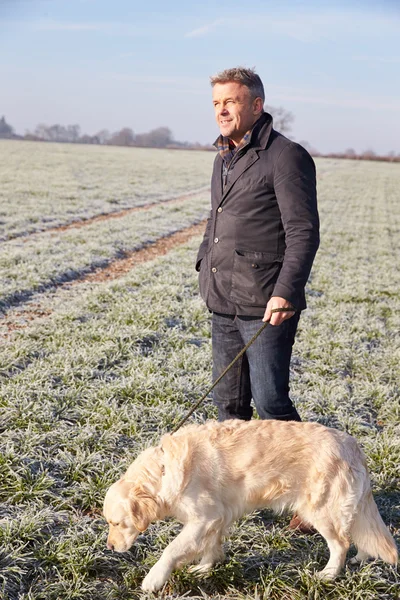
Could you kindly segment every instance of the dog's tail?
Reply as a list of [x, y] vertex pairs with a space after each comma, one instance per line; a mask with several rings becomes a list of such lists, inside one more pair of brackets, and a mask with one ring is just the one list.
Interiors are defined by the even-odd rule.
[[371, 489], [367, 489], [360, 500], [356, 516], [351, 528], [350, 533], [352, 540], [359, 550], [374, 558], [379, 558], [392, 565], [396, 565], [398, 560], [398, 551], [394, 539], [385, 525], [381, 517], [371, 492]]

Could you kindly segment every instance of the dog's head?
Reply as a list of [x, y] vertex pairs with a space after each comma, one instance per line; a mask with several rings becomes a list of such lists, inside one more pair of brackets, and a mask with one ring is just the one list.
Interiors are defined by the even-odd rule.
[[162, 466], [159, 460], [159, 450], [152, 448], [142, 453], [132, 465], [124, 476], [110, 487], [106, 494], [103, 509], [103, 514], [109, 525], [109, 533], [107, 541], [107, 548], [119, 552], [125, 552], [130, 548], [138, 536], [147, 529], [150, 523], [159, 517], [159, 502], [157, 496], [162, 474]]

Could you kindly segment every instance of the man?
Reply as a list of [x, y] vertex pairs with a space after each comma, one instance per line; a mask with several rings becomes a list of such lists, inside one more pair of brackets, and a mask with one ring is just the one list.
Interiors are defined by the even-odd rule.
[[[218, 408], [218, 420], [236, 418], [248, 420], [252, 417], [251, 398], [262, 419], [301, 420], [289, 396], [289, 371], [291, 354], [301, 310], [306, 307], [304, 290], [319, 243], [319, 220], [317, 211], [315, 165], [307, 151], [273, 129], [271, 115], [263, 110], [265, 98], [262, 80], [253, 70], [240, 67], [226, 70], [211, 78], [215, 116], [221, 134], [215, 144], [219, 152], [215, 159], [211, 186], [212, 206], [204, 237], [197, 256], [196, 268], [200, 273], [199, 278], [201, 294], [212, 314], [213, 377], [214, 381], [259, 329], [262, 321], [269, 321], [269, 325], [228, 372], [214, 390], [214, 401]], [[295, 515], [290, 526], [310, 533], [310, 528]]]
[[212, 206], [203, 241], [198, 252], [196, 267], [199, 273], [201, 295], [212, 313], [213, 376], [215, 380], [260, 327], [263, 321], [269, 321], [269, 325], [215, 388], [214, 400], [218, 408], [219, 421], [229, 418], [250, 419], [252, 415], [251, 401], [252, 397], [259, 416], [266, 419], [301, 420], [289, 396], [289, 368], [292, 348], [301, 311], [306, 307], [304, 290], [319, 243], [319, 223], [316, 198], [316, 182], [314, 162], [306, 150], [273, 129], [271, 115], [264, 111], [264, 89], [260, 78], [253, 70], [240, 67], [226, 70], [211, 78], [215, 116], [221, 134], [215, 144], [219, 151], [215, 160], [211, 186]]

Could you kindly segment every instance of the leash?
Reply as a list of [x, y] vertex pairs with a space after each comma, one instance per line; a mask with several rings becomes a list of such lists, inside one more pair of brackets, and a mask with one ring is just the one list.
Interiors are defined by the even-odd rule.
[[[194, 404], [188, 412], [181, 420], [171, 433], [171, 435], [177, 432], [193, 413], [200, 405], [210, 393], [219, 382], [226, 374], [232, 367], [243, 355], [258, 337], [266, 327], [270, 323], [267, 320], [261, 327], [253, 336], [250, 340], [242, 349], [233, 360], [225, 369], [203, 396]], [[284, 312], [296, 312], [295, 309], [287, 307], [280, 308], [275, 308], [271, 310], [271, 313]]]

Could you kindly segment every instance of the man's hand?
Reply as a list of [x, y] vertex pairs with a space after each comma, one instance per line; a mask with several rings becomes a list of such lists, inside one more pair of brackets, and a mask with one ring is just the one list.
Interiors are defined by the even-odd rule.
[[285, 299], [281, 297], [272, 296], [267, 304], [265, 313], [263, 318], [263, 322], [269, 321], [271, 325], [275, 326], [280, 325], [283, 321], [292, 317], [295, 313], [295, 311], [281, 312], [271, 313], [272, 309], [277, 308], [293, 308], [293, 305]]

